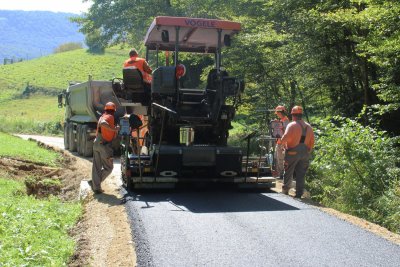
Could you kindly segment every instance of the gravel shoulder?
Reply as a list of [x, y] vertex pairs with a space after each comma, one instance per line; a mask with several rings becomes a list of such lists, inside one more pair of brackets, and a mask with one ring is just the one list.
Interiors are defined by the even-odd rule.
[[[77, 226], [77, 228], [81, 227], [84, 229], [77, 229], [77, 233], [76, 238], [81, 247], [77, 251], [76, 263], [72, 262], [70, 266], [81, 266], [86, 263], [90, 266], [136, 266], [136, 255], [132, 238], [130, 225], [123, 202], [123, 198], [120, 194], [120, 187], [119, 178], [113, 174], [107, 178], [103, 185], [104, 193], [99, 195], [93, 195], [90, 191], [88, 196], [85, 200], [84, 209], [84, 215], [82, 221]], [[91, 166], [91, 162], [86, 159], [76, 157], [76, 173], [84, 180], [90, 180]], [[76, 193], [79, 194], [79, 187]]]
[[[344, 221], [346, 221], [363, 229], [373, 233], [394, 243], [400, 246], [400, 235], [394, 233], [383, 227], [358, 217], [343, 213], [334, 209], [325, 207], [316, 202], [312, 201], [309, 197], [309, 193], [307, 192], [304, 194], [306, 198], [301, 199], [301, 201], [312, 206], [316, 207], [322, 211], [329, 214], [334, 216]], [[273, 189], [273, 191], [280, 193], [282, 188], [282, 182], [278, 180], [276, 188]], [[288, 192], [293, 195], [294, 195], [294, 192]]]

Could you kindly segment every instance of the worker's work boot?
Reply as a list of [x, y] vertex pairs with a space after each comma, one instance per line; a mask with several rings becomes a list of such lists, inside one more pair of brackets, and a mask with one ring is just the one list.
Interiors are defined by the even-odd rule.
[[101, 189], [98, 189], [93, 191], [95, 195], [96, 194], [101, 194], [105, 191]]
[[289, 189], [282, 187], [282, 192], [281, 190], [282, 194], [287, 195], [289, 194]]

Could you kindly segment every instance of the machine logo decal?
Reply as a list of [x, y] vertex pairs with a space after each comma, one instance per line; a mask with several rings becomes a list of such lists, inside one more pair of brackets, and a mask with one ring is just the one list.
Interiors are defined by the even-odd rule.
[[185, 22], [187, 26], [196, 26], [200, 27], [215, 28], [216, 26], [216, 22], [214, 21], [198, 20], [190, 19], [186, 19]]

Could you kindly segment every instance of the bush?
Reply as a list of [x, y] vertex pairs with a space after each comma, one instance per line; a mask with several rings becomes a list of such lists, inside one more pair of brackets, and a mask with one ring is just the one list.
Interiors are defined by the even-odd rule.
[[82, 49], [82, 44], [77, 42], [68, 42], [70, 43], [66, 43], [59, 46], [55, 49], [54, 48], [54, 53], [60, 53], [64, 52], [71, 51], [79, 49]]
[[63, 135], [63, 129], [62, 125], [60, 121], [49, 121], [45, 122], [41, 121], [29, 121], [25, 119], [19, 119], [11, 118], [7, 119], [3, 125], [0, 125], [0, 132], [17, 133], [31, 134], [54, 135]]
[[400, 181], [400, 173], [397, 143], [397, 139], [388, 137], [384, 132], [377, 131], [369, 127], [365, 127], [353, 120], [336, 117], [331, 120], [320, 121], [316, 131], [317, 136], [316, 141], [315, 157], [312, 161], [307, 184], [314, 199], [327, 206], [379, 223], [393, 231], [400, 233], [400, 191], [399, 187]]

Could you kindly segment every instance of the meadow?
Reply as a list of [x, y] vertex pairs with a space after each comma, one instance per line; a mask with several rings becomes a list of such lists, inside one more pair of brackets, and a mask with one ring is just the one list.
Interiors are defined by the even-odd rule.
[[83, 82], [88, 80], [90, 74], [94, 80], [109, 80], [113, 78], [122, 76], [122, 63], [127, 57], [129, 49], [122, 49], [118, 47], [113, 47], [106, 50], [104, 54], [93, 54], [88, 52], [84, 49], [80, 49], [51, 55], [31, 60], [9, 65], [4, 65], [0, 66], [0, 119], [3, 123], [0, 127], [0, 131], [18, 133], [38, 133], [50, 135], [60, 135], [62, 132], [62, 125], [64, 113], [64, 108], [59, 109], [57, 105], [57, 94], [61, 92], [67, 88], [70, 82]]

